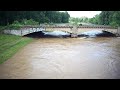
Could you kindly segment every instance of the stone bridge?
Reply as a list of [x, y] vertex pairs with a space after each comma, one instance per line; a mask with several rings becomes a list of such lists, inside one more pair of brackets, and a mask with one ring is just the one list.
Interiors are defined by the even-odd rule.
[[74, 35], [75, 35], [88, 31], [94, 30], [98, 30], [102, 31], [102, 30], [110, 32], [117, 35], [120, 35], [120, 28], [114, 28], [109, 26], [105, 26], [101, 25], [103, 26], [97, 25], [99, 26], [25, 26], [23, 27], [19, 30], [4, 30], [4, 33], [17, 35], [22, 36], [32, 33], [42, 31], [61, 31], [70, 33]]

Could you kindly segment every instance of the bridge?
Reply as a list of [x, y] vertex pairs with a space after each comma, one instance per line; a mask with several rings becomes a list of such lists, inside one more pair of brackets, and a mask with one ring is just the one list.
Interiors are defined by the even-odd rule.
[[120, 28], [118, 27], [119, 28], [114, 28], [110, 26], [99, 25], [97, 26], [58, 26], [54, 25], [46, 26], [48, 25], [40, 26], [41, 25], [37, 26], [38, 25], [34, 26], [36, 25], [32, 26], [28, 25], [29, 26], [25, 26], [21, 28], [18, 30], [4, 30], [4, 33], [9, 34], [17, 35], [22, 36], [32, 33], [36, 32], [45, 31], [61, 31], [65, 32], [70, 33], [74, 36], [72, 37], [76, 36], [74, 37], [78, 36], [76, 35], [87, 31], [96, 30], [105, 31], [110, 32], [117, 35], [118, 36], [120, 36]]

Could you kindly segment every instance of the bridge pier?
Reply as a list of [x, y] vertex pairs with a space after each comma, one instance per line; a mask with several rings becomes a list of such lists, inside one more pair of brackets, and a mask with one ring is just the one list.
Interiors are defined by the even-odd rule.
[[21, 35], [22, 37], [22, 33], [23, 33], [21, 29]]
[[120, 27], [118, 27], [116, 36], [120, 36]]
[[77, 38], [79, 36], [77, 34], [73, 34], [72, 32], [71, 37], [72, 38]]
[[77, 38], [79, 36], [77, 34], [78, 30], [77, 26], [73, 26], [72, 31], [71, 37], [73, 38]]

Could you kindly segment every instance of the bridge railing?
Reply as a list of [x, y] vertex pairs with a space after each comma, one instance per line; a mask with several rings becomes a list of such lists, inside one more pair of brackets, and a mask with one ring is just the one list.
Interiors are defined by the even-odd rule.
[[101, 28], [112, 29], [116, 29], [116, 28], [109, 26], [78, 26], [78, 28]]
[[[73, 28], [73, 26], [71, 25], [65, 26], [51, 25], [26, 25], [21, 28]], [[77, 26], [77, 28], [101, 28], [114, 29], [118, 29], [110, 26], [100, 25], [90, 26], [84, 25], [82, 26]]]

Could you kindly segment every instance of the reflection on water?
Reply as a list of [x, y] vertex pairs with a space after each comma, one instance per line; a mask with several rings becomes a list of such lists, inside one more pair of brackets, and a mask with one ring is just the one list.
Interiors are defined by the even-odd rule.
[[87, 79], [91, 78], [92, 79], [96, 78], [101, 79], [113, 79], [120, 78], [120, 38], [107, 38], [103, 37], [105, 38], [45, 38], [37, 39], [33, 42], [22, 49], [15, 55], [9, 60], [4, 63], [0, 65], [0, 78], [74, 78], [83, 79], [83, 78]]

